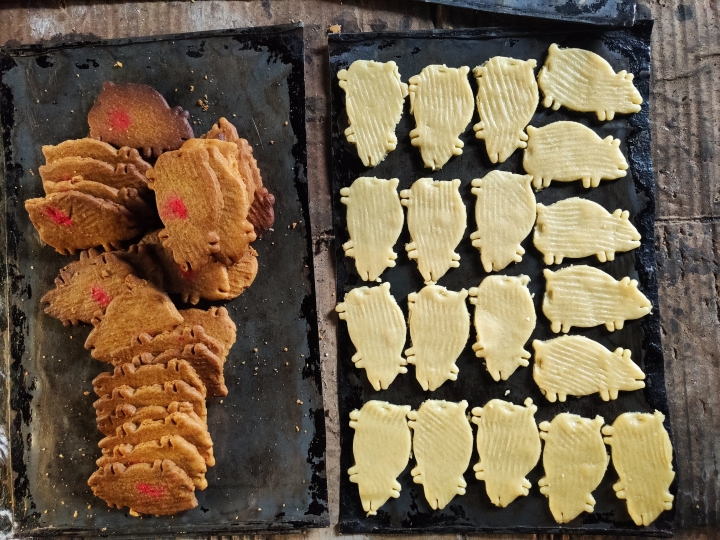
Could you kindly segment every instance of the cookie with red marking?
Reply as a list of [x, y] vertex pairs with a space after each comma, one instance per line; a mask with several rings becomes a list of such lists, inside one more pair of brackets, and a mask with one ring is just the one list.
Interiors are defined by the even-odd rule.
[[206, 387], [191, 364], [186, 361], [174, 359], [164, 364], [160, 364], [136, 366], [132, 363], [127, 363], [116, 367], [112, 373], [104, 372], [98, 375], [92, 382], [96, 394], [100, 397], [110, 395], [115, 388], [125, 385], [136, 389], [145, 386], [164, 383], [176, 380], [182, 380], [198, 391], [204, 398], [207, 394]]
[[142, 159], [137, 149], [128, 147], [116, 148], [105, 142], [91, 138], [67, 140], [57, 145], [43, 145], [42, 150], [47, 164], [69, 157], [80, 157], [89, 158], [115, 165], [122, 163], [132, 164], [139, 172], [143, 173], [152, 166]]
[[123, 188], [119, 189], [97, 182], [85, 180], [82, 176], [75, 176], [71, 180], [56, 182], [42, 182], [46, 195], [58, 192], [77, 191], [102, 199], [109, 201], [124, 207], [129, 211], [140, 221], [147, 221], [156, 218], [155, 210], [149, 206], [141, 196], [137, 189], [131, 188]]
[[115, 462], [105, 465], [92, 474], [87, 482], [94, 494], [105, 501], [111, 509], [128, 507], [133, 515], [147, 514], [152, 515], [170, 515], [194, 508], [198, 503], [194, 493], [195, 485], [186, 472], [172, 461], [167, 460], [158, 460], [153, 463], [138, 463], [127, 466], [122, 463]]
[[174, 359], [187, 361], [192, 365], [205, 385], [209, 396], [226, 396], [228, 392], [224, 377], [224, 359], [213, 352], [203, 343], [194, 343], [179, 349], [169, 349], [155, 355], [148, 353], [142, 353], [133, 359], [133, 364], [140, 365], [158, 363], [165, 363]]
[[223, 344], [222, 359], [226, 357], [230, 349], [236, 340], [236, 325], [230, 317], [226, 307], [212, 307], [207, 310], [193, 309], [181, 310], [179, 311], [184, 320], [184, 324], [189, 324], [193, 326], [201, 325], [208, 334]]
[[247, 220], [253, 225], [257, 237], [262, 237], [265, 232], [273, 226], [275, 217], [274, 212], [275, 196], [268, 192], [267, 188], [261, 187], [256, 190], [253, 202], [250, 207]]
[[96, 418], [100, 419], [111, 416], [116, 410], [119, 405], [128, 404], [137, 408], [149, 406], [155, 406], [168, 407], [171, 402], [188, 402], [193, 405], [193, 410], [204, 423], [207, 418], [207, 409], [204, 395], [185, 381], [179, 380], [172, 380], [167, 382], [134, 388], [125, 385], [113, 388], [110, 394], [104, 395], [93, 403], [96, 413]]
[[158, 289], [147, 281], [129, 274], [125, 279], [124, 290], [109, 303], [104, 313], [99, 313], [91, 321], [94, 327], [85, 343], [85, 348], [90, 350], [93, 357], [104, 362], [112, 361], [114, 351], [131, 345], [133, 338], [144, 333], [156, 335], [174, 329], [183, 319], [166, 293]]
[[25, 201], [25, 207], [43, 242], [53, 247], [61, 254], [73, 254], [78, 251], [100, 246], [104, 247], [107, 251], [121, 247], [123, 242], [137, 237], [141, 232], [141, 222], [124, 207], [115, 203], [76, 191], [53, 193], [43, 198], [29, 199]]
[[39, 172], [43, 183], [70, 181], [73, 177], [80, 176], [85, 180], [100, 183], [118, 189], [125, 187], [133, 188], [144, 194], [148, 193], [147, 177], [131, 163], [119, 163], [115, 165], [91, 158], [79, 157], [66, 157], [39, 167]]
[[78, 324], [78, 322], [90, 323], [96, 312], [106, 308], [113, 299], [125, 290], [125, 278], [133, 273], [133, 267], [117, 258], [113, 253], [100, 253], [92, 249], [81, 252], [79, 260], [71, 263], [61, 269], [59, 275], [55, 280], [56, 287], [47, 292], [41, 299], [41, 304], [45, 304], [45, 313], [63, 322], [65, 326]]
[[150, 86], [135, 83], [121, 84], [106, 82], [95, 103], [88, 114], [88, 121], [90, 128], [90, 137], [121, 147], [125, 146], [141, 150], [145, 157], [157, 157], [164, 152], [179, 149], [184, 141], [193, 137], [193, 131], [188, 121], [189, 113], [178, 106], [171, 109], [163, 96]]
[[246, 290], [254, 281], [258, 272], [257, 252], [252, 247], [248, 247], [247, 251], [241, 260], [236, 264], [228, 268], [228, 277], [230, 288], [228, 298], [236, 298]]
[[193, 403], [187, 402], [172, 402], [166, 407], [155, 405], [138, 407], [125, 403], [118, 405], [113, 413], [108, 416], [104, 416], [97, 420], [98, 429], [106, 436], [112, 436], [116, 434], [118, 428], [128, 422], [139, 424], [147, 420], [164, 420], [166, 417], [175, 412], [181, 412], [186, 414], [194, 420], [200, 423], [205, 423], [194, 411]]

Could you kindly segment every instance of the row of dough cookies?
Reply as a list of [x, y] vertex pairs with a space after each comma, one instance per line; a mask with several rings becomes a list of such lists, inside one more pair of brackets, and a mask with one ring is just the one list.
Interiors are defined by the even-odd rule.
[[[485, 359], [487, 370], [496, 381], [508, 379], [518, 367], [529, 365], [530, 352], [524, 348], [536, 326], [536, 314], [527, 276], [489, 276], [477, 287], [455, 292], [435, 284], [427, 285], [418, 292], [408, 295], [409, 327], [412, 346], [402, 355], [407, 333], [403, 312], [390, 292], [389, 282], [376, 287], [361, 287], [351, 290], [336, 307], [339, 317], [347, 323], [350, 337], [357, 350], [352, 359], [356, 367], [364, 370], [375, 390], [387, 389], [399, 374], [407, 373], [407, 363], [415, 365], [416, 378], [425, 391], [433, 391], [449, 380], [457, 380], [459, 369], [456, 362], [466, 345], [470, 334], [470, 315], [466, 302], [467, 296], [475, 307], [474, 324], [478, 340], [473, 346], [476, 356]], [[563, 336], [549, 341], [534, 340], [535, 355], [534, 378], [549, 401], [565, 400], [567, 395], [583, 396], [599, 392], [603, 399], [616, 399], [619, 391], [630, 391], [643, 388], [644, 372], [632, 361], [630, 351], [619, 348], [612, 352], [593, 340], [579, 336]], [[628, 278], [618, 281], [601, 271], [587, 266], [572, 266], [555, 272], [546, 271], [548, 287], [543, 303], [543, 311], [550, 320], [554, 331], [569, 331], [571, 326], [590, 327], [604, 324], [610, 329], [621, 328], [625, 320], [639, 318], [650, 312], [651, 303], [637, 288], [637, 282]]]
[[[496, 56], [473, 70], [478, 86], [475, 102], [481, 120], [473, 127], [477, 138], [485, 140], [488, 156], [493, 163], [504, 162], [517, 148], [526, 148], [531, 131], [524, 132], [539, 103], [538, 83], [544, 95], [543, 105], [557, 110], [562, 104], [572, 110], [596, 113], [599, 120], [611, 120], [616, 113], [634, 113], [639, 111], [642, 98], [632, 82], [634, 76], [624, 71], [616, 73], [608, 62], [593, 52], [580, 49], [561, 49], [553, 43], [536, 81], [534, 72], [537, 62]], [[397, 144], [395, 129], [401, 118], [405, 98], [409, 93], [411, 113], [415, 116], [416, 126], [410, 133], [412, 145], [419, 147], [425, 166], [438, 170], [454, 155], [461, 155], [464, 144], [459, 137], [471, 121], [473, 113], [473, 93], [468, 80], [469, 67], [449, 68], [445, 65], [430, 65], [409, 79], [409, 86], [402, 82], [397, 65], [392, 61], [384, 63], [358, 59], [346, 69], [338, 71], [339, 85], [345, 92], [349, 127], [344, 131], [348, 141], [356, 146], [364, 166], [377, 166]]]
[[[472, 410], [472, 422], [478, 426], [476, 444], [480, 460], [473, 468], [476, 478], [484, 481], [488, 497], [494, 506], [505, 507], [521, 496], [527, 496], [532, 485], [526, 476], [537, 464], [541, 455], [541, 440], [544, 441], [543, 464], [545, 475], [539, 480], [540, 492], [548, 498], [552, 515], [558, 523], [570, 522], [583, 512], [594, 512], [595, 501], [592, 493], [604, 477], [609, 461], [605, 444], [612, 447], [612, 460], [620, 480], [613, 486], [618, 498], [626, 500], [629, 513], [637, 525], [650, 525], [662, 511], [671, 509], [673, 497], [668, 488], [674, 478], [671, 443], [663, 426], [664, 416], [660, 413], [623, 413], [609, 426], [603, 426], [605, 420], [600, 416], [590, 419], [568, 413], [561, 413], [550, 422], [535, 423], [534, 415], [537, 408], [528, 397], [523, 406], [496, 399]], [[417, 464], [411, 471], [414, 482], [423, 485], [425, 498], [434, 510], [443, 509], [456, 496], [465, 494], [467, 485], [464, 476], [472, 455], [473, 433], [466, 414], [467, 400], [457, 403], [428, 399], [417, 410], [380, 401], [369, 401], [360, 409], [350, 412], [350, 427], [354, 429], [353, 452], [355, 465], [348, 470], [350, 481], [357, 484], [364, 511], [373, 516], [389, 498], [399, 498], [401, 486], [397, 480], [413, 453]]]
[[[478, 230], [471, 234], [472, 245], [479, 250], [484, 269], [488, 272], [501, 270], [513, 262], [520, 262], [525, 251], [521, 244], [535, 225], [534, 245], [543, 253], [545, 264], [560, 264], [565, 257], [580, 258], [594, 255], [602, 262], [614, 259], [616, 252], [629, 251], [640, 246], [640, 234], [630, 221], [628, 211], [617, 209], [611, 214], [597, 203], [578, 197], [568, 198], [547, 206], [537, 202], [530, 186], [532, 177], [493, 170], [486, 177], [472, 180], [472, 193], [476, 196], [475, 215]], [[341, 202], [347, 206], [347, 226], [350, 238], [343, 246], [346, 256], [354, 258], [358, 274], [364, 281], [376, 281], [385, 270], [396, 265], [397, 254], [393, 249], [402, 231], [404, 220], [402, 206], [407, 206], [407, 220], [412, 241], [405, 246], [410, 259], [415, 259], [425, 282], [436, 282], [451, 268], [459, 266], [460, 256], [455, 250], [464, 236], [468, 213], [459, 192], [460, 180], [439, 181], [428, 178], [419, 179], [398, 195], [398, 178], [387, 180], [373, 177], [359, 177], [348, 187], [340, 189]]]

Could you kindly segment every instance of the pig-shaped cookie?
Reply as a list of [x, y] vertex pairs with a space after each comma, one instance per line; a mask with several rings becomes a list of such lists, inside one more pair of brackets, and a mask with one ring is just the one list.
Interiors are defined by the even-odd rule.
[[537, 203], [537, 220], [533, 239], [535, 247], [544, 254], [545, 264], [561, 264], [564, 258], [579, 258], [595, 255], [601, 263], [614, 260], [615, 253], [629, 251], [640, 246], [641, 235], [629, 220], [629, 212], [618, 209], [611, 214], [597, 203], [577, 197], [573, 197], [559, 201], [549, 206]]

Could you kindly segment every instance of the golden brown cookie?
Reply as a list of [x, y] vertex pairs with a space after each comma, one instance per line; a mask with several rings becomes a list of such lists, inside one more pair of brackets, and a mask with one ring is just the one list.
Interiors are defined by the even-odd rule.
[[218, 355], [222, 353], [223, 345], [217, 340], [209, 336], [201, 326], [181, 325], [174, 329], [152, 336], [147, 333], [142, 333], [131, 340], [129, 345], [115, 350], [110, 356], [114, 365], [118, 365], [132, 361], [134, 357], [146, 352], [157, 355], [171, 349], [182, 349], [188, 345], [203, 344], [214, 354]]
[[97, 182], [84, 180], [82, 176], [75, 176], [71, 180], [56, 182], [44, 182], [43, 185], [46, 195], [57, 192], [78, 191], [123, 206], [137, 218], [144, 221], [155, 217], [155, 210], [150, 207], [140, 195], [137, 189], [133, 188], [123, 188], [119, 189]]
[[193, 403], [187, 402], [172, 402], [166, 407], [155, 405], [138, 407], [125, 403], [118, 405], [113, 413], [108, 416], [104, 416], [97, 420], [98, 429], [106, 436], [112, 436], [116, 434], [117, 428], [128, 422], [139, 424], [147, 420], [163, 420], [172, 413], [179, 412], [186, 414], [192, 419], [201, 424], [206, 424], [194, 411]]
[[172, 252], [175, 261], [182, 266], [184, 270], [198, 269], [209, 262], [211, 255], [218, 252], [220, 239], [217, 230], [223, 207], [223, 197], [217, 177], [209, 162], [210, 158], [207, 149], [198, 148], [164, 153], [157, 161], [153, 169], [147, 172], [150, 188], [155, 192], [157, 205], [160, 217], [166, 227], [158, 234], [164, 246]]
[[114, 165], [91, 158], [79, 157], [66, 157], [39, 167], [40, 176], [44, 184], [52, 182], [59, 182], [68, 181], [77, 176], [81, 176], [84, 180], [96, 182], [118, 189], [125, 187], [131, 187], [144, 194], [148, 191], [147, 180], [144, 174], [137, 169], [133, 164], [121, 163]]
[[185, 471], [170, 460], [158, 460], [153, 463], [137, 463], [127, 467], [121, 463], [111, 463], [97, 470], [88, 480], [88, 484], [96, 496], [104, 500], [110, 508], [118, 508], [129, 507], [131, 512], [136, 514], [169, 515], [194, 508], [198, 504], [194, 493], [195, 485]]
[[216, 139], [236, 143], [240, 138], [236, 129], [225, 117], [221, 117], [217, 123], [213, 125], [207, 133], [201, 136], [202, 139]]
[[188, 474], [197, 489], [203, 490], [208, 486], [205, 477], [207, 465], [195, 446], [177, 434], [170, 436], [164, 436], [157, 440], [143, 442], [136, 445], [124, 444], [115, 447], [111, 456], [103, 456], [97, 460], [97, 466], [101, 468], [112, 463], [121, 463], [127, 466], [137, 463], [152, 463], [157, 460], [167, 459], [171, 460]]
[[245, 291], [254, 281], [258, 272], [258, 266], [257, 253], [252, 247], [248, 247], [247, 252], [238, 263], [228, 268], [229, 292], [226, 299], [232, 299], [237, 297]]
[[67, 157], [79, 157], [90, 158], [108, 163], [112, 165], [116, 165], [120, 163], [126, 163], [134, 165], [137, 170], [143, 173], [152, 166], [142, 159], [136, 148], [124, 147], [117, 149], [111, 145], [105, 142], [91, 138], [82, 138], [84, 139], [67, 140], [55, 146], [49, 145], [43, 145], [42, 150], [48, 164]]
[[239, 151], [239, 164], [240, 172], [243, 177], [252, 178], [255, 188], [255, 193], [259, 189], [263, 187], [263, 183], [260, 171], [258, 167], [257, 162], [253, 155], [253, 151], [252, 147], [246, 139], [240, 138], [236, 141]]
[[174, 359], [181, 359], [187, 361], [193, 366], [206, 387], [209, 396], [226, 396], [228, 392], [224, 378], [224, 359], [214, 353], [203, 343], [189, 344], [181, 349], [169, 349], [154, 356], [149, 353], [143, 353], [132, 360], [136, 365], [158, 363], [165, 363]]
[[181, 380], [173, 380], [168, 382], [133, 388], [125, 385], [114, 388], [111, 394], [104, 395], [92, 404], [96, 410], [96, 417], [100, 419], [112, 415], [116, 410], [118, 405], [128, 404], [136, 407], [157, 406], [168, 407], [171, 402], [188, 402], [192, 404], [194, 412], [205, 422], [207, 417], [207, 409], [204, 395], [189, 384]]
[[141, 232], [139, 221], [123, 206], [76, 191], [54, 193], [43, 198], [29, 199], [25, 201], [25, 207], [33, 224], [38, 231], [41, 239], [62, 254], [73, 254], [77, 251], [102, 246], [108, 251], [121, 247], [122, 242], [137, 237]]
[[171, 109], [162, 95], [149, 86], [140, 84], [115, 84], [107, 81], [88, 115], [88, 121], [90, 128], [90, 137], [107, 142], [117, 147], [126, 146], [142, 150], [144, 157], [159, 156], [162, 152], [178, 149], [184, 141], [195, 136], [188, 121], [189, 113], [178, 106]]
[[275, 196], [268, 192], [267, 188], [261, 187], [256, 190], [253, 201], [248, 212], [248, 220], [253, 226], [257, 237], [262, 237], [264, 233], [274, 225], [275, 216], [274, 212]]
[[104, 372], [98, 375], [92, 382], [96, 394], [100, 397], [112, 394], [114, 388], [125, 385], [135, 389], [145, 386], [157, 384], [163, 384], [168, 381], [181, 380], [189, 384], [205, 397], [207, 393], [205, 387], [194, 368], [187, 362], [183, 360], [171, 360], [165, 364], [161, 364], [136, 366], [132, 363], [128, 363], [115, 367], [114, 372]]
[[156, 334], [171, 330], [182, 322], [182, 317], [166, 294], [144, 280], [131, 275], [125, 278], [125, 290], [109, 303], [104, 313], [92, 320], [94, 327], [86, 339], [85, 347], [90, 350], [93, 357], [101, 361], [110, 362], [114, 357], [112, 353], [118, 349], [130, 346], [132, 339], [143, 333]]
[[125, 290], [125, 277], [133, 273], [132, 267], [118, 258], [112, 253], [98, 253], [95, 249], [81, 252], [79, 260], [73, 262], [61, 269], [59, 275], [55, 280], [56, 287], [45, 294], [40, 301], [45, 305], [45, 313], [62, 321], [65, 326], [78, 324], [78, 322], [90, 323], [97, 310], [105, 309], [113, 299]]
[[198, 309], [193, 309], [181, 310], [180, 313], [184, 319], [184, 323], [193, 326], [199, 325], [203, 327], [207, 334], [221, 342], [223, 346], [222, 359], [226, 357], [230, 349], [236, 340], [236, 325], [230, 317], [226, 307], [211, 307], [206, 311]]
[[146, 246], [138, 245], [132, 245], [126, 250], [118, 250], [113, 252], [116, 256], [133, 267], [135, 275], [150, 282], [161, 290], [166, 289], [164, 282], [163, 269], [151, 249]]

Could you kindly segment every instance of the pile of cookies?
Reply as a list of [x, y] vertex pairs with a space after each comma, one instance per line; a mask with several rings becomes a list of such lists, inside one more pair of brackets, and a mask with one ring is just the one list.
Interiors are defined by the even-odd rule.
[[274, 224], [274, 198], [265, 187], [248, 141], [240, 138], [234, 126], [223, 118], [200, 138], [194, 139], [186, 110], [171, 108], [160, 94], [146, 85], [106, 83], [88, 117], [91, 137], [43, 147], [46, 164], [39, 169], [46, 197], [27, 200], [25, 206], [42, 240], [64, 255], [80, 252], [79, 259], [61, 269], [55, 285], [41, 300], [47, 313], [68, 325], [87, 323], [93, 326], [85, 345], [95, 359], [114, 365], [114, 371], [100, 374], [92, 383], [99, 398], [95, 403], [98, 427], [105, 437], [99, 444], [103, 454], [88, 484], [111, 507], [129, 507], [132, 514], [168, 515], [197, 506], [195, 489], [206, 489], [205, 471], [215, 463], [212, 440], [207, 427], [207, 397], [228, 395], [223, 372], [226, 358], [236, 338], [236, 327], [225, 307], [178, 310], [168, 294], [176, 295], [183, 303], [230, 300], [238, 296], [252, 284], [258, 272], [257, 252], [249, 245]]

